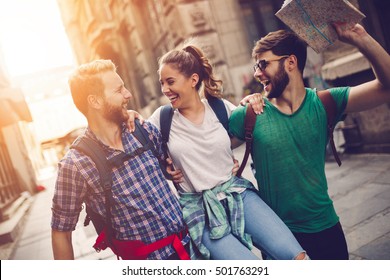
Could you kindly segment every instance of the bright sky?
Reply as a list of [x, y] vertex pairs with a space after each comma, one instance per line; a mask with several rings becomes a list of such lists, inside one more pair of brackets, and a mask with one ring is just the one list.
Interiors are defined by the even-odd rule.
[[73, 64], [73, 56], [61, 20], [59, 9], [56, 0], [0, 0], [0, 49], [3, 53], [8, 72], [11, 77], [48, 69], [55, 67]]
[[[11, 79], [23, 75], [65, 66], [74, 66], [75, 64], [72, 52], [62, 21], [57, 0], [0, 0], [0, 53], [0, 63], [4, 63], [7, 73]], [[30, 111], [33, 117], [37, 140], [41, 141], [64, 135], [75, 127], [85, 125], [85, 119], [77, 110], [73, 104], [70, 94], [66, 94], [38, 101], [34, 100], [29, 103]], [[37, 97], [41, 92], [45, 93], [48, 89], [56, 91], [50, 87], [37, 88], [41, 81], [37, 81], [37, 85], [31, 87], [27, 86], [23, 89], [25, 95]], [[58, 90], [66, 91], [67, 87], [66, 82], [58, 81]], [[50, 79], [48, 82], [53, 83]]]

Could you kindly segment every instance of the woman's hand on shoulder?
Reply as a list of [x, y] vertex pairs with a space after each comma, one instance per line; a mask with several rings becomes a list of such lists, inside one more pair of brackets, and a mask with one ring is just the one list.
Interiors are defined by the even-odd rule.
[[245, 103], [250, 103], [254, 112], [257, 114], [259, 114], [263, 113], [264, 109], [265, 103], [263, 96], [261, 93], [254, 93], [249, 95], [248, 95], [241, 100], [240, 103], [240, 104], [244, 106], [247, 104]]
[[128, 128], [130, 132], [134, 132], [135, 130], [135, 119], [138, 119], [140, 122], [140, 124], [143, 124], [144, 120], [144, 119], [141, 114], [134, 110], [128, 110], [127, 112], [129, 116], [129, 117], [126, 123]]

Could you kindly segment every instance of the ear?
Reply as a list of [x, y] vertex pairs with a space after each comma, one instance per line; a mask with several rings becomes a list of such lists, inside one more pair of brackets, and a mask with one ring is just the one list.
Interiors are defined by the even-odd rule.
[[97, 109], [101, 108], [101, 107], [103, 103], [103, 99], [101, 97], [94, 94], [91, 94], [87, 96], [88, 107], [89, 105], [92, 108]]
[[290, 72], [291, 71], [295, 69], [298, 69], [298, 61], [296, 56], [295, 55], [291, 55], [286, 59], [287, 63], [287, 68]]
[[195, 88], [199, 81], [199, 75], [195, 73], [193, 74], [192, 74], [190, 78], [191, 78], [191, 85], [194, 89]]

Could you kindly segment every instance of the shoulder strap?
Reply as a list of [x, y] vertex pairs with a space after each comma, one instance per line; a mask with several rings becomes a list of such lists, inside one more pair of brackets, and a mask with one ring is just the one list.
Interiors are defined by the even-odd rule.
[[138, 148], [130, 153], [121, 153], [111, 158], [109, 161], [112, 167], [117, 167], [121, 166], [124, 162], [136, 156], [140, 155], [144, 152], [148, 150], [151, 150], [154, 155], [157, 156], [157, 153], [152, 142], [149, 138], [148, 133], [144, 127], [140, 124], [138, 119], [135, 119], [135, 131], [132, 133], [135, 138], [142, 144], [142, 147]]
[[132, 133], [143, 146], [139, 148], [130, 154], [127, 155], [127, 159], [131, 158], [140, 154], [150, 149], [156, 159], [158, 160], [160, 168], [166, 178], [170, 179], [170, 175], [166, 172], [166, 164], [163, 158], [161, 158], [159, 153], [158, 153], [154, 144], [151, 140], [150, 140], [148, 131], [141, 125], [138, 119], [135, 119], [136, 130]]
[[229, 121], [228, 116], [225, 105], [222, 99], [212, 96], [211, 95], [208, 99], [208, 102], [211, 107], [216, 115], [218, 119], [226, 130], [228, 131], [228, 125]]
[[137, 139], [143, 146], [147, 146], [150, 141], [148, 134], [148, 133], [145, 128], [141, 125], [138, 119], [135, 119], [135, 123], [136, 127], [135, 132], [134, 130], [133, 134]]
[[107, 161], [106, 154], [102, 147], [95, 141], [88, 137], [84, 136], [80, 138], [80, 140], [72, 144], [71, 148], [75, 149], [86, 155], [92, 159], [96, 166], [98, 170], [102, 185], [103, 185], [104, 189], [111, 188], [111, 167]]
[[337, 152], [335, 145], [333, 136], [334, 126], [335, 117], [337, 112], [337, 105], [331, 94], [329, 90], [325, 90], [321, 91], [317, 91], [317, 94], [323, 105], [325, 109], [327, 116], [327, 126], [329, 142], [330, 145], [335, 159], [339, 166], [341, 166], [341, 161]]
[[[162, 106], [160, 113], [160, 130], [162, 137], [162, 148], [164, 155], [165, 159], [169, 157], [168, 148], [169, 135], [173, 116], [174, 111], [173, 107], [169, 104]], [[160, 165], [162, 170], [165, 176], [168, 180], [172, 180], [172, 176], [166, 171], [167, 165], [165, 161], [161, 164]], [[176, 189], [179, 189], [179, 185], [174, 182], [173, 183]], [[171, 166], [172, 168], [173, 170], [173, 166]]]
[[248, 104], [246, 111], [245, 120], [245, 139], [246, 145], [244, 157], [239, 169], [236, 175], [237, 177], [241, 177], [243, 171], [245, 167], [250, 153], [251, 153], [253, 138], [253, 131], [256, 121], [256, 117], [257, 117], [252, 108], [251, 104]]
[[[83, 136], [78, 142], [76, 141], [72, 144], [71, 148], [77, 149], [77, 150], [91, 158], [95, 165], [98, 170], [101, 182], [105, 195], [106, 220], [105, 221], [107, 233], [108, 241], [111, 242], [112, 233], [113, 231], [111, 221], [112, 190], [111, 189], [112, 181], [112, 177], [111, 173], [112, 167], [106, 157], [106, 154], [103, 148], [95, 141], [89, 137]], [[99, 234], [103, 229], [100, 224], [94, 224], [95, 228]], [[92, 214], [93, 211], [91, 211], [86, 207], [87, 214], [96, 218], [100, 218], [96, 214]], [[84, 224], [87, 225], [89, 221], [87, 219]]]
[[169, 156], [168, 155], [168, 149], [167, 144], [169, 140], [169, 135], [174, 111], [172, 106], [169, 103], [161, 108], [160, 115], [160, 129], [162, 136], [162, 147], [164, 154], [165, 157]]

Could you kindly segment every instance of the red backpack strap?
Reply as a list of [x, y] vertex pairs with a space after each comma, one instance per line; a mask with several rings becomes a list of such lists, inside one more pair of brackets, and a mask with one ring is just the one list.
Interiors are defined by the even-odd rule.
[[129, 260], [142, 260], [147, 259], [149, 255], [153, 252], [171, 244], [178, 256], [182, 260], [190, 260], [190, 257], [184, 246], [181, 241], [187, 236], [188, 230], [186, 229], [178, 233], [170, 235], [164, 238], [151, 243], [147, 244], [139, 240], [119, 240], [114, 238], [111, 240], [111, 244], [108, 244], [106, 229], [106, 227], [99, 235], [94, 245], [93, 246], [97, 252], [104, 250], [108, 247], [116, 254], [118, 259]]
[[243, 171], [246, 165], [249, 155], [251, 152], [252, 145], [253, 139], [253, 130], [256, 122], [256, 118], [257, 116], [253, 110], [251, 104], [248, 104], [246, 111], [245, 120], [245, 138], [246, 146], [245, 153], [243, 159], [243, 160], [236, 175], [237, 177], [241, 177]]
[[325, 109], [327, 116], [327, 126], [329, 142], [335, 159], [339, 166], [341, 166], [341, 161], [337, 152], [335, 145], [333, 136], [334, 126], [335, 117], [337, 112], [337, 105], [331, 94], [329, 90], [324, 90], [322, 91], [317, 91], [317, 94], [323, 105]]

